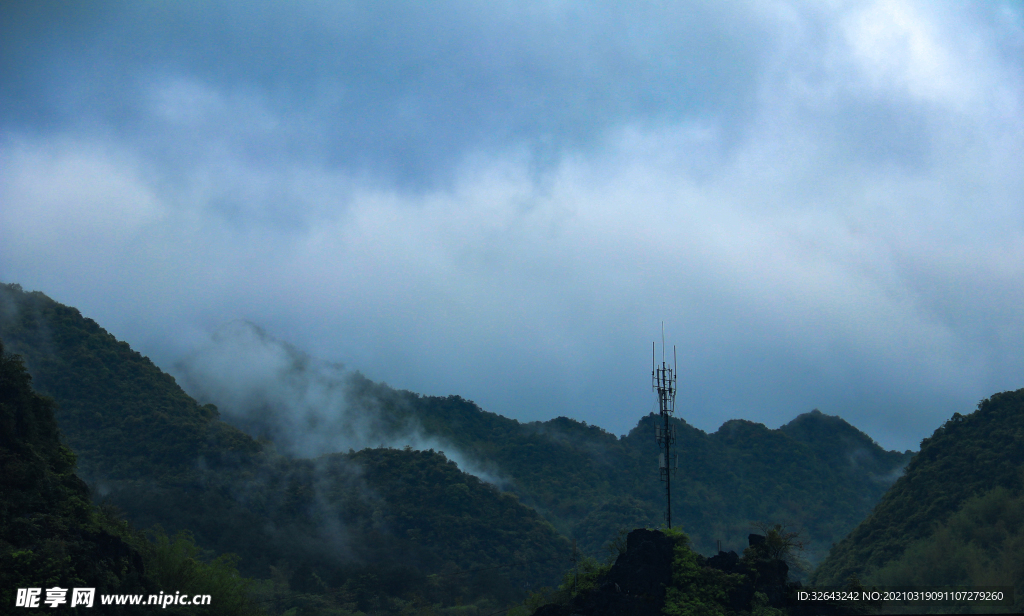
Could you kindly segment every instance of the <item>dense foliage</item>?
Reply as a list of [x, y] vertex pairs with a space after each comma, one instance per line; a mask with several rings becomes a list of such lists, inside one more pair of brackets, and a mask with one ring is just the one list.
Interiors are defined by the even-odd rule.
[[[976, 411], [966, 416], [957, 413], [930, 437], [923, 440], [920, 453], [911, 461], [904, 476], [895, 483], [865, 520], [833, 549], [828, 558], [815, 573], [813, 581], [820, 585], [841, 584], [853, 574], [864, 579], [885, 566], [902, 567], [892, 562], [904, 558], [919, 558], [928, 542], [943, 540], [935, 531], [952, 523], [951, 518], [960, 510], [965, 517], [956, 526], [962, 529], [965, 519], [975, 519], [979, 533], [999, 533], [973, 514], [974, 508], [964, 509], [973, 498], [997, 499], [1020, 493], [1024, 483], [1024, 390], [996, 394], [980, 403]], [[913, 553], [907, 553], [912, 544], [917, 546]], [[992, 492], [1001, 487], [1008, 492]]]
[[[344, 386], [351, 402], [378, 413], [377, 424], [396, 433], [411, 426], [495, 476], [505, 493], [462, 472], [440, 452], [373, 449], [302, 460], [277, 454], [271, 441], [258, 441], [222, 420], [215, 405], [197, 403], [155, 365], [75, 310], [14, 285], [0, 285], [0, 337], [23, 356], [38, 389], [57, 400], [56, 416], [70, 446], [79, 452], [80, 472], [103, 500], [117, 506], [139, 528], [160, 524], [173, 534], [186, 529], [211, 554], [238, 553], [241, 572], [263, 580], [255, 587], [273, 611], [398, 611], [416, 606], [441, 609], [460, 602], [499, 607], [559, 578], [570, 552], [567, 537], [575, 537], [584, 554], [600, 557], [621, 529], [660, 525], [664, 491], [658, 479], [654, 416], [641, 417], [636, 428], [621, 438], [568, 417], [524, 424], [483, 410], [458, 396], [430, 397], [393, 389], [352, 373]], [[673, 484], [674, 523], [688, 529], [694, 548], [709, 553], [720, 539], [725, 548], [744, 544], [752, 520], [782, 520], [804, 531], [811, 558], [851, 529], [867, 513], [911, 455], [885, 451], [841, 419], [812, 411], [778, 430], [737, 419], [710, 435], [676, 419], [680, 467]]]
[[0, 335], [10, 351], [22, 356], [34, 380], [35, 387], [58, 402], [56, 414], [67, 443], [80, 456], [80, 473], [87, 481], [133, 479], [143, 476], [179, 477], [192, 475], [198, 458], [213, 463], [233, 461], [257, 454], [262, 447], [251, 438], [217, 419], [215, 407], [201, 407], [176, 384], [175, 380], [125, 343], [117, 340], [91, 319], [83, 317], [77, 309], [62, 305], [37, 292], [24, 294], [17, 285], [0, 285]]
[[627, 535], [625, 548], [614, 560], [603, 565], [585, 559], [580, 565], [578, 574], [568, 573], [558, 591], [547, 594], [546, 601], [538, 602], [534, 596], [515, 614], [541, 616], [778, 616], [809, 613], [795, 598], [801, 584], [788, 580], [788, 567], [782, 558], [800, 550], [798, 536], [779, 524], [764, 525], [769, 535], [750, 535], [751, 544], [740, 557], [734, 551], [707, 558], [694, 551], [688, 535], [676, 529], [647, 530], [638, 528]]
[[682, 533], [673, 533], [676, 540], [675, 555], [673, 563], [672, 584], [666, 591], [666, 601], [664, 612], [667, 616], [725, 616], [728, 606], [730, 593], [741, 586], [745, 582], [741, 573], [729, 573], [702, 565], [698, 554], [691, 549], [688, 537]]
[[[867, 576], [863, 582], [868, 585], [918, 587], [932, 586], [979, 588], [994, 587], [1013, 588], [1015, 601], [1012, 607], [1006, 606], [1006, 612], [1024, 613], [1024, 496], [999, 486], [980, 496], [970, 499], [944, 523], [938, 524], [932, 534], [911, 543], [900, 557], [887, 563]], [[947, 607], [958, 613], [994, 611], [992, 607], [964, 602]]]
[[[54, 402], [35, 393], [19, 356], [6, 354], [0, 341], [0, 605], [6, 610], [14, 605], [17, 588], [93, 588], [99, 594], [157, 594], [162, 590], [216, 596], [215, 604], [189, 610], [171, 605], [162, 613], [217, 614], [256, 614], [230, 556], [207, 562], [199, 558], [199, 549], [183, 534], [172, 540], [157, 532], [155, 544], [133, 530], [109, 510], [91, 504], [87, 486], [75, 474], [76, 455], [62, 443], [53, 412]], [[151, 614], [152, 607], [125, 607], [121, 613]], [[46, 607], [48, 613], [65, 614], [75, 612], [66, 604], [56, 609]]]
[[569, 552], [569, 543], [538, 515], [515, 498], [462, 472], [440, 452], [376, 449], [305, 460], [288, 458], [219, 420], [215, 406], [200, 406], [179, 389], [173, 379], [79, 314], [38, 293], [24, 294], [15, 286], [0, 287], [0, 335], [25, 352], [38, 386], [60, 402], [54, 411], [71, 444], [80, 444], [88, 479], [105, 502], [117, 506], [139, 528], [159, 524], [173, 532], [191, 531], [197, 544], [216, 554], [235, 552], [241, 557], [237, 565], [248, 575], [265, 579], [254, 588], [273, 612], [314, 613], [336, 609], [336, 613], [475, 603], [484, 610], [519, 600], [528, 584], [537, 587], [557, 581]]
[[[752, 520], [781, 520], [801, 529], [808, 544], [808, 557], [813, 563], [823, 558], [829, 546], [850, 531], [867, 514], [910, 459], [913, 453], [885, 452], [867, 436], [839, 418], [814, 410], [775, 430], [742, 419], [728, 422], [710, 435], [678, 419], [673, 420], [678, 434], [679, 469], [673, 481], [674, 522], [687, 528], [696, 549], [711, 552], [720, 540], [724, 546], [743, 545]], [[501, 475], [522, 502], [538, 510], [562, 533], [575, 537], [584, 553], [601, 558], [608, 542], [623, 528], [658, 527], [664, 520], [664, 484], [660, 483], [656, 462], [659, 450], [654, 438], [656, 415], [643, 416], [628, 435], [618, 438], [597, 427], [565, 417], [523, 424], [482, 410], [473, 403], [454, 395], [445, 398], [421, 396], [356, 377], [354, 388], [397, 427], [414, 420], [425, 432], [453, 444], [459, 451]]]

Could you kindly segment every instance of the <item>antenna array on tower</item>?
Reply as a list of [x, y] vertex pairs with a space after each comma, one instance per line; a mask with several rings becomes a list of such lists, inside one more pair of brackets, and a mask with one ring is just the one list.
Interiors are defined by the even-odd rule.
[[658, 393], [660, 412], [660, 425], [656, 425], [656, 439], [659, 446], [664, 451], [659, 454], [659, 466], [660, 476], [666, 487], [666, 518], [667, 526], [671, 529], [671, 479], [673, 472], [678, 466], [678, 456], [671, 453], [671, 447], [676, 439], [676, 427], [669, 424], [674, 412], [676, 390], [676, 350], [673, 346], [673, 364], [670, 368], [665, 359], [664, 322], [662, 325], [663, 359], [659, 367], [655, 359], [656, 343], [652, 343], [652, 389]]

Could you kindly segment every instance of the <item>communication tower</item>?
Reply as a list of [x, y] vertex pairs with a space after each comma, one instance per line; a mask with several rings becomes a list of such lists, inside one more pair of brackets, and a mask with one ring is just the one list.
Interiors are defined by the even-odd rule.
[[659, 368], [655, 358], [656, 343], [652, 343], [652, 388], [658, 395], [660, 410], [660, 425], [656, 425], [656, 439], [659, 446], [663, 450], [659, 455], [660, 479], [665, 483], [666, 495], [666, 518], [667, 526], [671, 529], [671, 476], [678, 466], [678, 454], [671, 454], [671, 447], [676, 439], [676, 431], [675, 426], [670, 425], [670, 419], [673, 415], [676, 391], [676, 348], [673, 346], [673, 365], [669, 367], [665, 359], [664, 322], [662, 324], [663, 359]]

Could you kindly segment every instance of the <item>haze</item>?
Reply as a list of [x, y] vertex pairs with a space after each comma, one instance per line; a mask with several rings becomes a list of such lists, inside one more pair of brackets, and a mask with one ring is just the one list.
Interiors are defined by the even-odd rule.
[[678, 416], [708, 432], [732, 417], [762, 422], [773, 428], [812, 408], [843, 417], [891, 450], [914, 448], [954, 412], [970, 412], [981, 398], [1024, 385], [1024, 9], [1016, 2], [536, 2], [4, 3], [0, 15], [0, 278], [72, 305], [169, 371], [208, 344], [219, 326], [242, 318], [317, 358], [421, 394], [464, 396], [489, 411], [526, 421], [565, 415], [623, 434], [657, 406], [650, 385], [650, 344], [662, 335], [680, 352]]

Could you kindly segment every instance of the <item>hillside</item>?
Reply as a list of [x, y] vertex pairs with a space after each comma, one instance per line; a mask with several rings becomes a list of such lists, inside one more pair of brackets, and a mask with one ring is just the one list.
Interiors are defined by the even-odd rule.
[[[355, 441], [368, 445], [436, 447], [460, 462], [463, 468], [516, 494], [522, 502], [536, 509], [564, 535], [576, 538], [583, 552], [602, 558], [605, 545], [623, 529], [661, 525], [664, 502], [656, 464], [658, 453], [652, 416], [638, 418], [637, 427], [621, 438], [592, 425], [561, 416], [544, 422], [523, 423], [485, 411], [459, 396], [423, 396], [374, 382], [359, 374], [316, 360], [248, 323], [233, 322], [215, 332], [212, 344], [175, 367], [186, 388], [202, 400], [216, 403], [226, 421], [272, 440], [300, 457], [319, 450], [337, 451]], [[720, 539], [724, 545], [742, 545], [754, 522], [784, 521], [803, 530], [809, 542], [808, 558], [814, 562], [865, 517], [913, 454], [885, 451], [864, 434], [840, 418], [812, 410], [775, 431], [749, 421], [733, 420], [710, 435], [677, 418], [681, 467], [673, 484], [675, 521], [688, 531], [696, 548], [709, 553]]]
[[[71, 609], [72, 602], [80, 600], [69, 591], [74, 588], [88, 588], [94, 591], [89, 607], [102, 607], [104, 594], [154, 596], [169, 588], [191, 597], [202, 595], [216, 596], [216, 602], [198, 607], [125, 605], [117, 611], [123, 614], [187, 614], [254, 615], [261, 613], [246, 596], [246, 583], [226, 558], [204, 563], [187, 534], [170, 538], [158, 532], [152, 541], [134, 531], [108, 509], [101, 509], [90, 503], [87, 485], [75, 474], [76, 454], [62, 443], [53, 412], [54, 402], [35, 393], [20, 357], [6, 353], [0, 341], [0, 605], [5, 613], [16, 604], [18, 589], [36, 589], [35, 604], [53, 614], [80, 613], [81, 608]], [[46, 605], [43, 589], [63, 588], [69, 593], [58, 597], [64, 604]]]
[[[343, 407], [358, 415], [370, 442], [402, 443], [426, 440], [457, 454], [482, 477], [491, 479], [539, 512], [563, 534], [577, 539], [584, 553], [601, 557], [605, 546], [621, 530], [663, 524], [664, 492], [656, 466], [658, 448], [654, 438], [655, 415], [641, 417], [631, 433], [620, 438], [598, 427], [561, 416], [544, 422], [523, 423], [487, 412], [460, 396], [434, 397], [394, 389], [351, 372], [337, 388], [344, 391]], [[712, 553], [719, 539], [725, 545], [742, 546], [754, 522], [784, 521], [803, 530], [810, 547], [807, 556], [813, 563], [867, 515], [913, 454], [885, 451], [864, 434], [840, 418], [814, 411], [801, 415], [776, 431], [745, 420], [732, 420], [710, 435], [676, 418], [680, 466], [673, 487], [675, 522], [688, 532], [696, 549]], [[273, 415], [251, 413], [228, 396], [212, 397], [227, 418], [261, 435], [272, 435], [285, 429]], [[307, 389], [293, 390], [293, 396], [323, 398], [323, 385], [312, 397]], [[289, 371], [286, 379], [305, 383], [314, 378]], [[263, 406], [263, 396], [245, 395], [247, 405]], [[288, 365], [309, 365], [310, 358], [291, 358]], [[218, 387], [210, 387], [203, 395], [217, 396]], [[373, 422], [368, 422], [366, 409], [372, 410]]]
[[[281, 579], [290, 589], [345, 589], [352, 605], [389, 588], [386, 579], [413, 580], [407, 595], [444, 599], [428, 579], [431, 572], [501, 567], [498, 579], [468, 583], [447, 595], [498, 602], [528, 582], [535, 587], [557, 578], [573, 536], [585, 553], [599, 556], [622, 529], [660, 525], [664, 498], [656, 467], [653, 416], [641, 417], [631, 433], [620, 438], [597, 427], [564, 417], [525, 424], [487, 412], [459, 396], [434, 397], [396, 390], [355, 373], [324, 365], [246, 325], [234, 330], [269, 347], [282, 362], [287, 387], [272, 383], [277, 376], [258, 374], [261, 389], [227, 395], [224, 388], [189, 386], [204, 396], [198, 404], [167, 374], [74, 309], [11, 284], [0, 287], [0, 338], [23, 355], [39, 389], [57, 400], [56, 417], [70, 445], [79, 449], [82, 473], [102, 497], [142, 528], [158, 522], [170, 531], [189, 529], [206, 549], [240, 554], [240, 570], [253, 577]], [[777, 430], [742, 420], [732, 420], [710, 435], [678, 420], [680, 469], [674, 482], [675, 525], [687, 530], [695, 548], [709, 554], [720, 539], [725, 549], [744, 545], [752, 522], [784, 522], [803, 531], [812, 561], [866, 515], [911, 454], [885, 451], [843, 420], [812, 411]], [[305, 455], [299, 445], [311, 443], [332, 455]], [[447, 538], [454, 520], [463, 525], [464, 540]], [[359, 451], [341, 452], [354, 433], [362, 439]], [[326, 406], [343, 420], [309, 414]], [[433, 476], [428, 489], [413, 478]], [[269, 440], [257, 441], [231, 423]], [[491, 524], [469, 523], [479, 514]], [[520, 561], [540, 561], [550, 565], [519, 565]], [[303, 396], [305, 406], [290, 408]]]
[[0, 605], [14, 606], [16, 588], [38, 587], [77, 580], [98, 586], [98, 592], [146, 592], [152, 589], [143, 581], [143, 557], [119, 536], [105, 528], [88, 499], [88, 487], [74, 474], [75, 454], [61, 443], [53, 411], [53, 403], [32, 391], [29, 378], [18, 357], [6, 354], [0, 341], [0, 518]]
[[91, 319], [82, 316], [77, 309], [59, 304], [41, 293], [25, 293], [16, 285], [0, 285], [0, 337], [10, 351], [23, 357], [36, 389], [57, 400], [56, 417], [68, 444], [79, 456], [79, 473], [89, 482], [156, 476], [194, 477], [196, 461], [202, 459], [215, 464], [225, 460], [240, 461], [259, 453], [263, 448], [246, 434], [217, 419], [216, 408], [201, 407], [178, 386], [175, 380], [125, 343], [114, 338]]
[[[724, 545], [742, 546], [755, 521], [784, 521], [803, 530], [809, 545], [808, 556], [813, 562], [823, 558], [828, 548], [867, 515], [913, 454], [886, 451], [844, 420], [815, 411], [801, 415], [776, 431], [744, 420], [732, 420], [710, 435], [676, 418], [680, 467], [673, 484], [673, 507], [676, 523], [688, 532], [696, 549], [711, 553], [720, 539]], [[467, 457], [496, 472], [523, 502], [537, 509], [566, 535], [577, 537], [584, 552], [601, 557], [604, 546], [622, 529], [661, 525], [665, 494], [656, 467], [658, 449], [654, 436], [655, 415], [640, 418], [637, 427], [621, 439], [594, 426], [563, 417], [524, 424], [480, 410], [475, 404], [457, 397], [439, 398], [398, 391], [361, 379], [360, 396], [374, 398], [383, 413], [400, 413], [422, 427], [422, 432], [450, 443]]]
[[814, 575], [813, 582], [820, 585], [842, 584], [852, 575], [876, 583], [903, 583], [943, 585], [964, 584], [979, 585], [1016, 584], [1018, 598], [1024, 586], [1024, 502], [1024, 389], [996, 394], [980, 402], [976, 411], [966, 416], [957, 413], [930, 437], [923, 440], [920, 453], [910, 462], [905, 475], [897, 480], [866, 519], [836, 545]]
[[83, 474], [104, 501], [117, 507], [139, 528], [159, 523], [169, 531], [190, 530], [200, 546], [216, 553], [236, 552], [244, 574], [273, 581], [263, 598], [282, 612], [299, 604], [367, 610], [377, 601], [450, 603], [479, 601], [486, 609], [518, 598], [527, 582], [537, 587], [556, 580], [570, 551], [568, 542], [532, 510], [459, 469], [440, 452], [380, 449], [301, 459], [281, 455], [221, 420], [213, 405], [200, 406], [148, 360], [75, 311], [38, 293], [25, 293], [13, 285], [0, 286], [0, 339], [22, 354], [38, 388], [57, 401], [53, 413], [70, 446], [79, 447]]
[[[825, 554], [823, 548], [855, 526], [887, 488], [890, 479], [876, 475], [871, 469], [884, 466], [887, 475], [895, 475], [909, 460], [911, 453], [887, 452], [840, 418], [813, 412], [799, 416], [792, 423], [829, 429], [846, 442], [831, 447], [812, 438], [803, 441], [800, 433], [791, 434], [786, 425], [776, 431], [743, 419], [726, 422], [716, 433], [707, 434], [680, 422], [678, 448], [680, 455], [678, 479], [672, 491], [679, 497], [672, 506], [697, 549], [711, 554], [717, 538], [726, 546], [742, 546], [751, 528], [750, 521], [781, 522], [800, 530], [808, 544], [807, 557], [813, 562]], [[654, 430], [654, 416], [647, 418], [623, 440], [632, 448], [638, 476], [645, 471], [650, 475], [648, 460], [656, 459], [657, 447], [650, 436]], [[856, 454], [872, 460], [871, 466], [835, 462], [833, 456], [849, 457]], [[645, 480], [648, 501], [661, 502], [660, 484]]]

